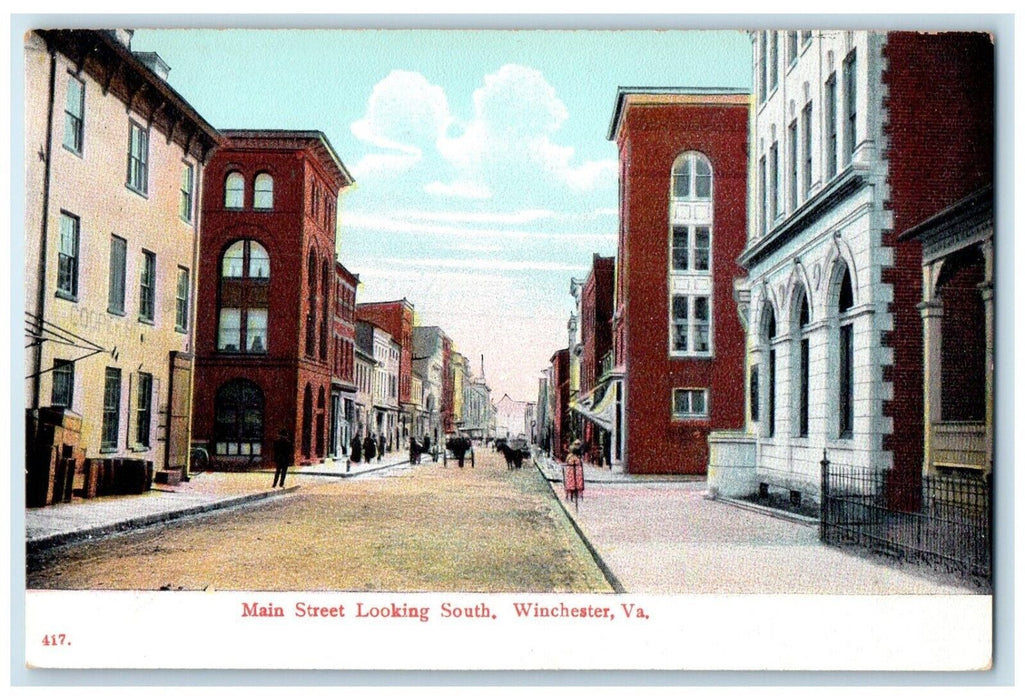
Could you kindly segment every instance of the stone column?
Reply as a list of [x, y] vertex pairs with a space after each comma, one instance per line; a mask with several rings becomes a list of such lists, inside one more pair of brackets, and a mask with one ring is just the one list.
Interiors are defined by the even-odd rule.
[[923, 408], [924, 412], [923, 421], [924, 433], [923, 474], [931, 473], [933, 460], [933, 425], [941, 420], [942, 365], [941, 358], [943, 306], [941, 301], [935, 298], [934, 269], [941, 263], [931, 263], [923, 267], [923, 301], [918, 305], [923, 321]]

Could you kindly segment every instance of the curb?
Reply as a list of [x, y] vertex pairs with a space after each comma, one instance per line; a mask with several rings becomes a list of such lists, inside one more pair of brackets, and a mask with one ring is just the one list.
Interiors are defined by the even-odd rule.
[[553, 484], [562, 482], [548, 478], [536, 460], [532, 458], [532, 462], [546, 483], [556, 501], [590, 554], [595, 563], [615, 593], [623, 594], [627, 592], [621, 583], [601, 556], [563, 501], [558, 497]]
[[371, 473], [395, 467], [409, 464], [408, 460], [394, 463], [354, 472], [332, 472], [310, 471], [305, 470], [290, 472], [294, 475], [346, 478], [352, 478]]
[[707, 500], [718, 502], [731, 506], [802, 525], [817, 527], [820, 523], [819, 519], [788, 512], [736, 499], [719, 496], [706, 496]]
[[41, 537], [26, 542], [26, 554], [35, 554], [59, 546], [94, 538], [101, 538], [163, 522], [169, 522], [191, 516], [248, 504], [294, 492], [301, 487], [297, 485], [279, 490], [256, 493], [198, 505], [171, 511], [141, 516], [118, 522], [65, 533]]

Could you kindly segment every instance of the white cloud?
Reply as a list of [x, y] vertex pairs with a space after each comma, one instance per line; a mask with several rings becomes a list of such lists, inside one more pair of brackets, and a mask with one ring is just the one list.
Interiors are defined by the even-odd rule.
[[342, 230], [360, 229], [377, 232], [411, 235], [429, 235], [459, 237], [470, 237], [480, 239], [522, 239], [570, 241], [601, 243], [609, 243], [616, 241], [616, 235], [612, 233], [582, 233], [570, 231], [562, 232], [544, 232], [516, 229], [465, 227], [448, 223], [430, 223], [420, 222], [378, 214], [368, 214], [346, 211], [341, 214], [340, 219]]
[[488, 223], [510, 224], [523, 223], [529, 223], [541, 220], [554, 218], [558, 216], [555, 212], [545, 209], [525, 209], [512, 212], [478, 212], [456, 211], [407, 210], [393, 212], [393, 217], [407, 220], [457, 222]]
[[575, 272], [586, 271], [587, 267], [579, 265], [570, 265], [554, 262], [535, 260], [505, 260], [478, 258], [474, 259], [450, 258], [436, 258], [432, 259], [418, 258], [409, 259], [403, 258], [382, 258], [381, 262], [387, 265], [410, 266], [426, 269], [457, 269], [469, 271], [485, 270], [490, 271], [542, 271]]
[[351, 130], [358, 138], [381, 148], [412, 152], [425, 145], [433, 145], [446, 130], [452, 120], [444, 90], [439, 86], [433, 85], [419, 72], [394, 70], [375, 86], [367, 102], [367, 110], [363, 118], [352, 124]]
[[379, 150], [366, 155], [353, 169], [358, 176], [397, 175], [417, 168], [430, 175], [431, 181], [421, 187], [425, 193], [438, 197], [474, 200], [487, 199], [510, 201], [518, 197], [537, 197], [539, 191], [556, 197], [560, 186], [578, 194], [614, 185], [618, 165], [614, 159], [577, 161], [575, 147], [557, 144], [558, 133], [570, 116], [565, 105], [540, 71], [522, 65], [508, 64], [483, 78], [483, 85], [473, 92], [473, 117], [463, 124], [453, 117], [444, 89], [417, 72], [395, 70], [373, 87], [364, 116], [351, 125], [351, 132], [360, 140]]
[[469, 182], [454, 182], [446, 184], [438, 181], [434, 181], [424, 186], [423, 190], [427, 193], [443, 197], [451, 197], [467, 199], [487, 199], [491, 198], [492, 194], [489, 188], [485, 185], [481, 183]]

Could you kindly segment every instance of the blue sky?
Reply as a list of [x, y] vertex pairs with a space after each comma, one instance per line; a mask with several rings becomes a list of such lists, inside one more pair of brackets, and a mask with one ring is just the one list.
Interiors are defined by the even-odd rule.
[[745, 33], [700, 31], [139, 30], [133, 40], [133, 50], [156, 51], [171, 67], [169, 81], [214, 127], [308, 129], [323, 130], [358, 183], [341, 197], [338, 254], [343, 263], [361, 277], [360, 301], [407, 298], [415, 304], [420, 324], [442, 326], [479, 373], [481, 354], [496, 402], [504, 392], [524, 401], [536, 397], [537, 377], [554, 351], [566, 345], [566, 321], [571, 310], [570, 277], [585, 277], [593, 254], [615, 255], [618, 224], [617, 151], [607, 137], [617, 86], [750, 87], [750, 43]]

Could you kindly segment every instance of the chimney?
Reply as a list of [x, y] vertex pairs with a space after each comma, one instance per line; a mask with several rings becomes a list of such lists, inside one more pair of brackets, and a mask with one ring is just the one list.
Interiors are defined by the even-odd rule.
[[156, 52], [133, 52], [134, 56], [145, 65], [161, 79], [166, 82], [170, 70], [170, 66], [164, 62]]

